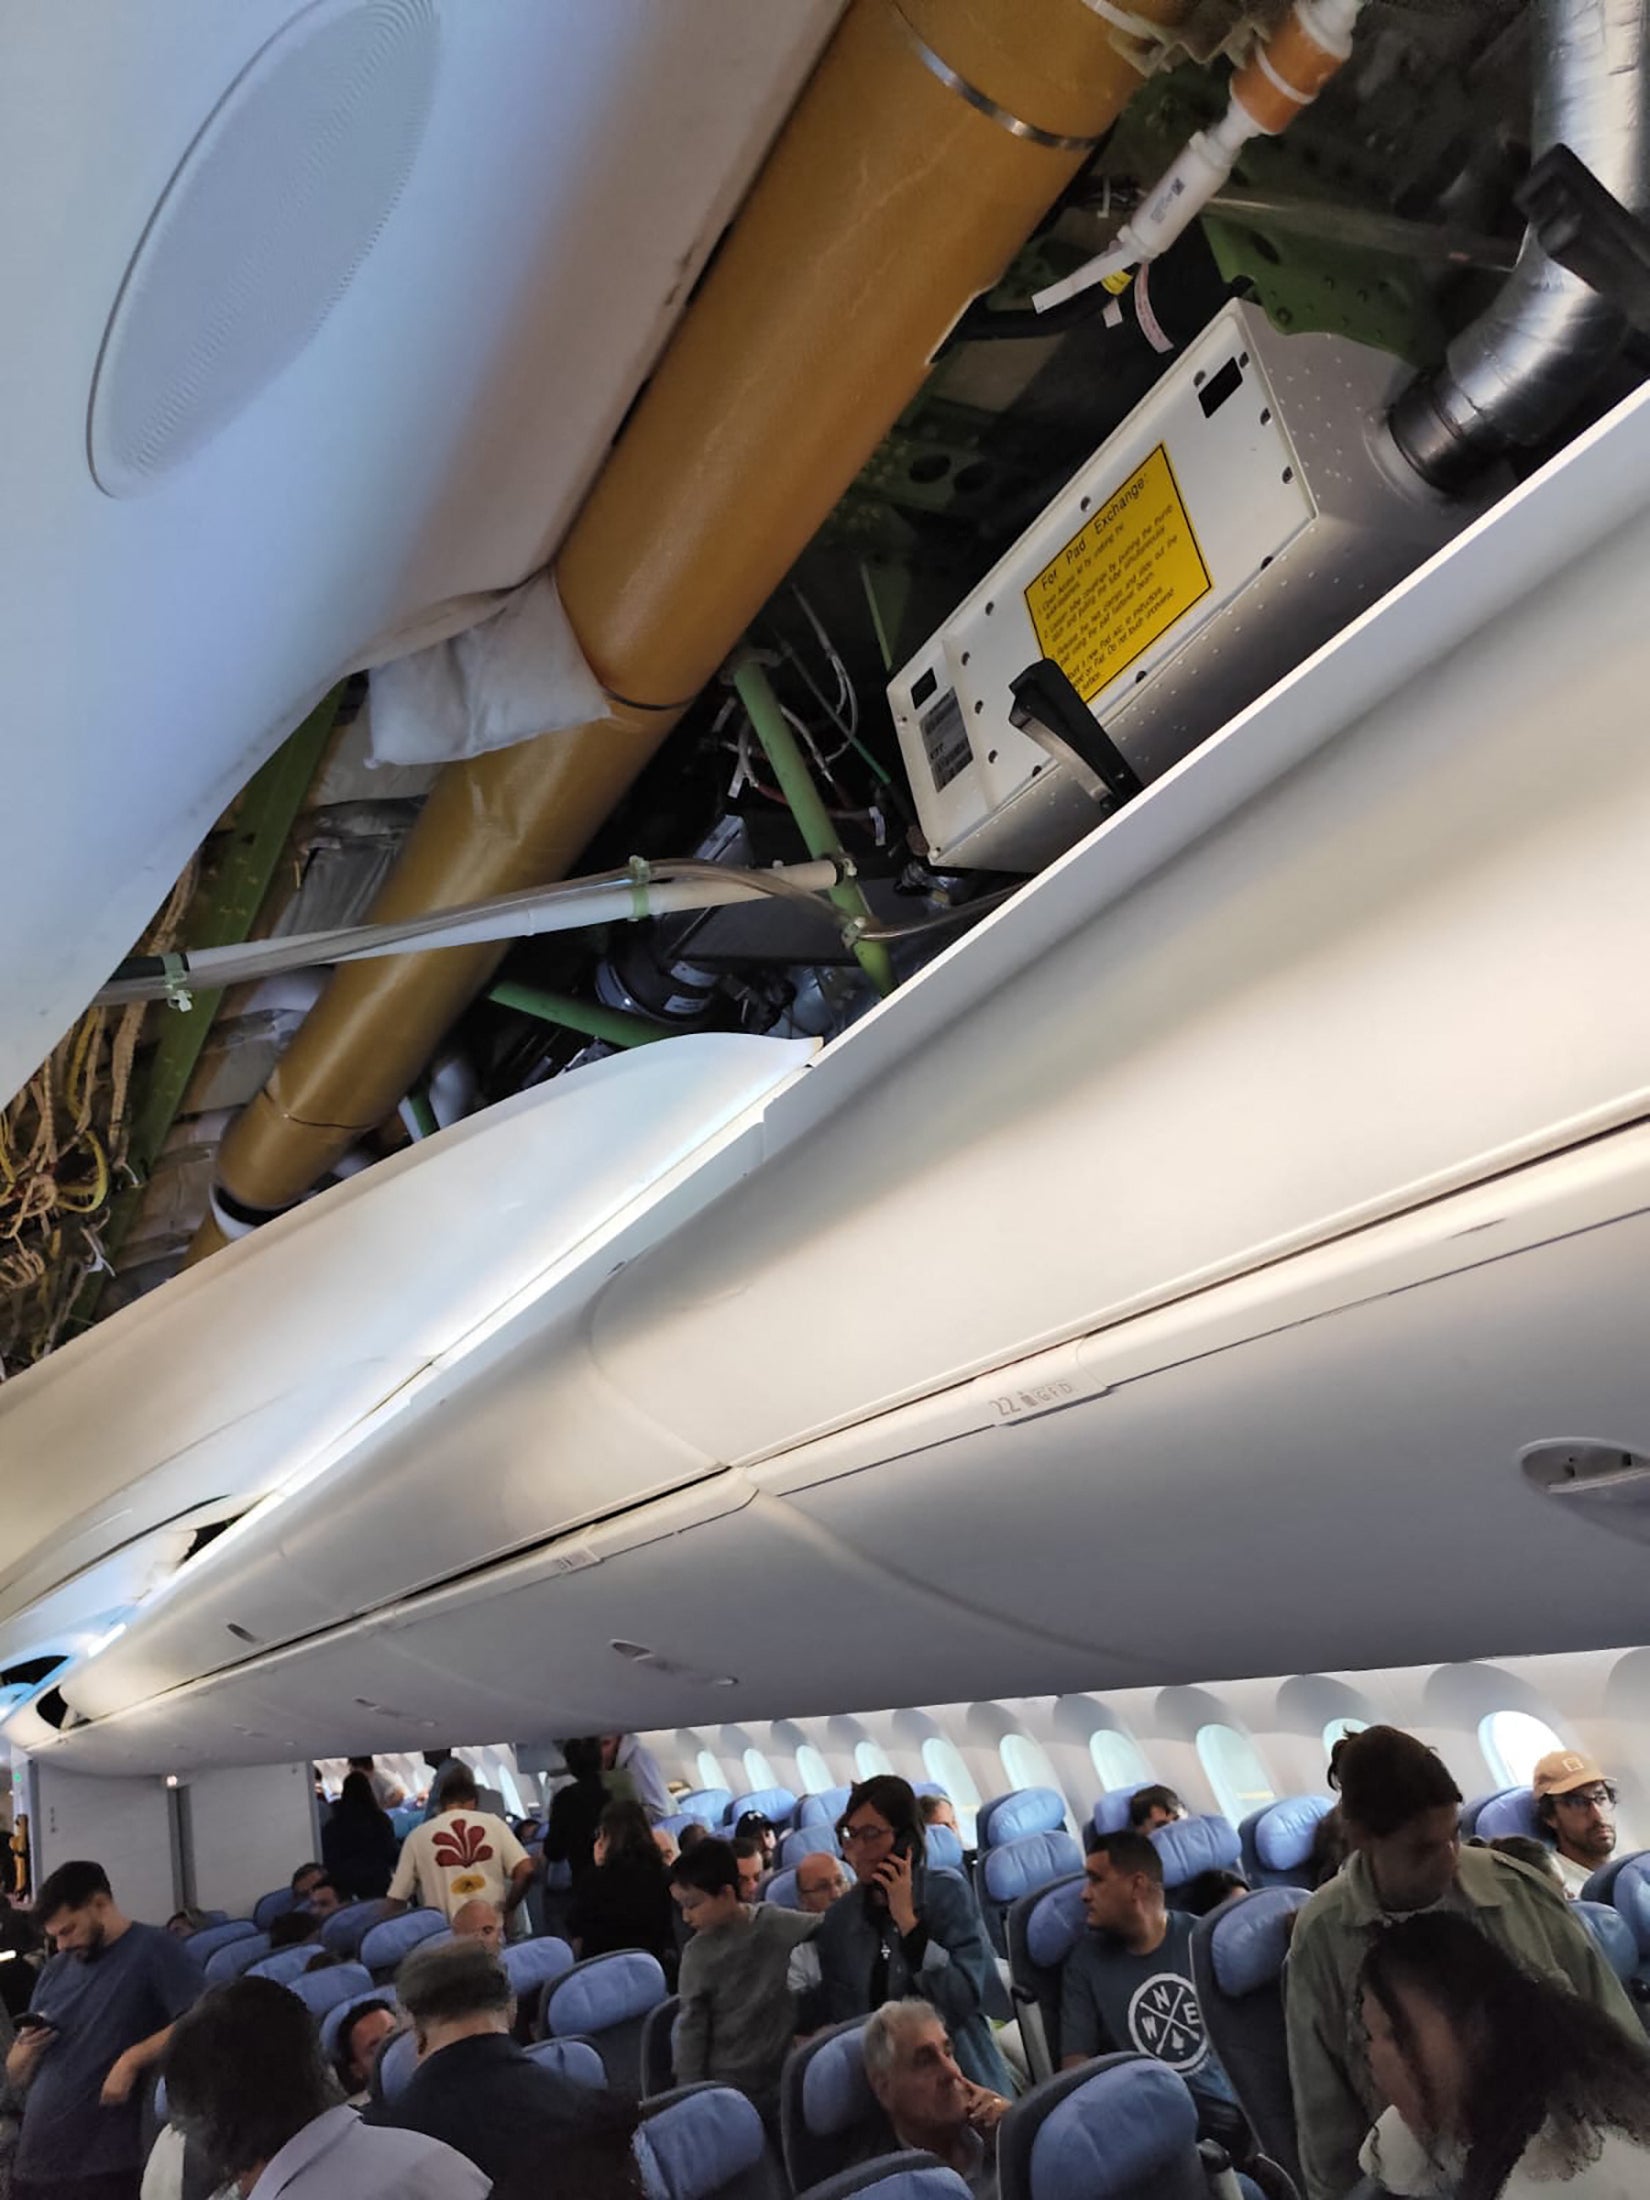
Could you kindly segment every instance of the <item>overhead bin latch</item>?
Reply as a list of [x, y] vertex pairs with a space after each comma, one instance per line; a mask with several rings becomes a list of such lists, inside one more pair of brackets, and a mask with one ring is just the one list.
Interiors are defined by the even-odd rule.
[[1009, 682], [1014, 701], [1009, 712], [1011, 724], [1065, 766], [1075, 783], [1097, 804], [1120, 806], [1143, 790], [1143, 782], [1086, 705], [1060, 664], [1047, 656], [1026, 668]]

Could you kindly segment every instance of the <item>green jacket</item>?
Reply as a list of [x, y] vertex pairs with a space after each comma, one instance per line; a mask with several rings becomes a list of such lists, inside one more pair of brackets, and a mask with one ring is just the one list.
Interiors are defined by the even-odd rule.
[[[1289, 2062], [1300, 2154], [1308, 2200], [1342, 2200], [1360, 2182], [1359, 2149], [1384, 2104], [1372, 2086], [1365, 2063], [1359, 2013], [1353, 2005], [1355, 1983], [1371, 1934], [1384, 1918], [1366, 1857], [1356, 1852], [1341, 1872], [1299, 1911], [1285, 1972]], [[1641, 2047], [1645, 2036], [1623, 1988], [1558, 1889], [1542, 1874], [1495, 1851], [1463, 1848], [1447, 1907], [1460, 1910], [1530, 1974], [1564, 1985], [1608, 2011]]]

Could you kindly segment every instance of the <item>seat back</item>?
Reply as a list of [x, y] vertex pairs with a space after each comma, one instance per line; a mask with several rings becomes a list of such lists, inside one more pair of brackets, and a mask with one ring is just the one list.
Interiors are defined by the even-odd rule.
[[681, 1836], [690, 1825], [697, 1824], [704, 1826], [707, 1831], [712, 1830], [707, 1821], [685, 1812], [675, 1812], [656, 1821], [656, 1830], [668, 1832], [679, 1842]]
[[1214, 1813], [1183, 1819], [1154, 1830], [1148, 1837], [1157, 1848], [1163, 1865], [1165, 1893], [1171, 1907], [1177, 1906], [1176, 1894], [1208, 1870], [1237, 1870], [1241, 1855], [1238, 1834], [1227, 1819]]
[[375, 2061], [370, 2080], [370, 2095], [375, 2102], [393, 2102], [405, 2091], [417, 2067], [417, 2040], [410, 2029], [391, 2036], [386, 2040]]
[[653, 2098], [672, 2090], [675, 2085], [674, 2056], [674, 2027], [681, 2010], [680, 1996], [672, 1996], [649, 2011], [643, 2022], [640, 2053], [641, 2091], [644, 2098]]
[[801, 2200], [857, 2200], [857, 2196], [867, 2196], [867, 2200], [967, 2200], [971, 2189], [958, 2173], [923, 2151], [905, 2151], [881, 2156], [813, 2187]]
[[925, 1848], [926, 1860], [931, 1867], [952, 1869], [961, 1873], [965, 1873], [965, 1852], [960, 1837], [948, 1826], [936, 1824], [925, 1827]]
[[664, 1973], [656, 1958], [642, 1951], [628, 1950], [587, 1958], [546, 1987], [543, 2020], [548, 2037], [580, 2036], [589, 2040], [600, 2053], [611, 2086], [633, 2093], [640, 2092], [642, 2027], [648, 2014], [668, 1997]]
[[1615, 1876], [1613, 1887], [1613, 1906], [1633, 1933], [1640, 1964], [1650, 1963], [1650, 1853], [1631, 1858]]
[[263, 1930], [245, 1936], [241, 1936], [219, 1946], [209, 1957], [205, 1965], [205, 1978], [208, 1985], [220, 1985], [240, 1976], [269, 1953], [269, 1934]]
[[220, 1949], [241, 1940], [256, 1937], [259, 1930], [249, 1919], [238, 1919], [203, 1928], [190, 1935], [183, 1944], [204, 1969], [210, 1958]]
[[322, 1944], [331, 1952], [347, 1958], [357, 1957], [366, 1934], [390, 1914], [387, 1900], [375, 1899], [350, 1903], [323, 1922], [321, 1930]]
[[1068, 1814], [1064, 1796], [1052, 1788], [1034, 1787], [1010, 1791], [982, 1805], [977, 1814], [977, 1848], [982, 1852], [1029, 1834], [1064, 1830]]
[[542, 2003], [549, 1986], [572, 1969], [576, 1960], [573, 1950], [567, 1942], [554, 1936], [541, 1936], [505, 1945], [501, 1960], [522, 2011], [531, 2011], [535, 2029], [541, 2029]]
[[1650, 1850], [1627, 1851], [1613, 1858], [1591, 1875], [1582, 1887], [1580, 1899], [1599, 1902], [1613, 1902], [1616, 1879], [1628, 1865], [1650, 1855]]
[[732, 1790], [712, 1787], [689, 1791], [675, 1798], [677, 1814], [702, 1821], [713, 1830], [719, 1830], [734, 1799]]
[[863, 2069], [862, 2044], [865, 2017], [845, 2021], [815, 2036], [788, 2055], [781, 2075], [780, 2106], [784, 2166], [793, 2188], [798, 2193], [877, 2153], [891, 2151], [896, 2143], [886, 2117], [872, 2094]]
[[708, 2083], [677, 2088], [644, 2102], [634, 2147], [649, 2192], [664, 2200], [780, 2200], [785, 2189], [756, 2108], [745, 2095], [727, 2086]]
[[[1082, 1906], [1083, 1874], [1079, 1872], [1021, 1896], [1008, 1910], [1006, 1932], [1012, 1994], [1022, 2019], [1022, 2035], [1035, 2078], [1044, 2079], [1058, 2069], [1061, 2057], [1060, 2024], [1063, 1963], [1087, 1925]], [[1034, 2010], [1041, 2023], [1026, 2022], [1026, 2013]]]
[[980, 1909], [993, 1947], [1006, 1953], [1006, 1917], [1013, 1904], [1082, 1870], [1082, 1856], [1074, 1837], [1062, 1830], [1027, 1834], [983, 1851], [976, 1864], [976, 1878]]
[[1129, 1809], [1134, 1796], [1143, 1788], [1160, 1784], [1154, 1777], [1127, 1787], [1109, 1790], [1097, 1800], [1089, 1822], [1096, 1833], [1118, 1832], [1127, 1829]]
[[1463, 1838], [1472, 1836], [1477, 1830], [1478, 1819], [1489, 1804], [1503, 1796], [1518, 1793], [1517, 1789], [1507, 1788], [1473, 1798], [1463, 1805], [1459, 1820], [1460, 1830]]
[[1276, 1885], [1312, 1886], [1312, 1856], [1318, 1825], [1335, 1807], [1335, 1797], [1325, 1794], [1287, 1797], [1247, 1816], [1239, 1828], [1242, 1873], [1252, 1888]]
[[806, 1827], [798, 1827], [784, 1836], [779, 1846], [778, 1861], [781, 1868], [794, 1868], [807, 1855], [817, 1853], [840, 1854], [840, 1845], [833, 1828], [828, 1825], [814, 1824]]
[[773, 1787], [747, 1793], [732, 1800], [726, 1813], [725, 1822], [732, 1829], [739, 1817], [749, 1812], [756, 1812], [767, 1818], [777, 1831], [783, 1832], [792, 1824], [799, 1802], [793, 1791], [782, 1787]]
[[343, 1964], [299, 1975], [283, 1982], [289, 1991], [302, 2001], [313, 2017], [321, 2020], [334, 2008], [363, 1996], [372, 1984], [370, 1974], [360, 1964]]
[[370, 1972], [375, 1981], [389, 1981], [406, 1955], [434, 1935], [448, 1931], [448, 1921], [441, 1910], [423, 1907], [385, 1919], [370, 1927], [359, 1944], [358, 1959]]
[[244, 1975], [270, 1979], [279, 1984], [286, 1984], [304, 1972], [312, 1959], [322, 1951], [318, 1943], [304, 1943], [283, 1948], [266, 1955], [250, 1966]]
[[297, 1899], [290, 1886], [269, 1891], [256, 1901], [252, 1914], [252, 1923], [257, 1931], [267, 1932], [275, 1919], [297, 1906]]
[[1264, 2153], [1300, 2184], [1301, 2173], [1286, 2041], [1283, 1971], [1294, 1917], [1310, 1898], [1305, 1889], [1281, 1886], [1256, 1892], [1224, 1905], [1197, 1922], [1191, 1937], [1193, 1977], [1210, 2044], [1228, 2077]]
[[1546, 1841], [1551, 1839], [1538, 1818], [1536, 1799], [1532, 1790], [1518, 1787], [1491, 1798], [1478, 1813], [1473, 1830], [1477, 1838], [1486, 1841], [1512, 1836], [1520, 1836]]
[[590, 2041], [574, 2037], [534, 2041], [524, 2050], [533, 2061], [556, 2072], [570, 2081], [593, 2090], [604, 2090], [607, 2082], [605, 2066], [597, 2049]]
[[1197, 2111], [1184, 2081], [1165, 2065], [1135, 2053], [1102, 2057], [1039, 2087], [1014, 2104], [999, 2126], [998, 2163], [1001, 2200], [1209, 2200], [1209, 2185], [1197, 2147]]
[[1633, 1927], [1620, 1911], [1608, 1905], [1578, 1900], [1573, 1904], [1573, 1913], [1590, 1934], [1607, 1962], [1624, 1983], [1636, 1976], [1640, 1963], [1639, 1947]]
[[805, 1795], [800, 1799], [795, 1820], [797, 1827], [803, 1827], [824, 1824], [834, 1829], [846, 1810], [851, 1789], [847, 1784]]
[[801, 1907], [796, 1888], [796, 1869], [792, 1867], [777, 1872], [770, 1878], [762, 1895], [763, 1901], [782, 1907], [795, 1910]]

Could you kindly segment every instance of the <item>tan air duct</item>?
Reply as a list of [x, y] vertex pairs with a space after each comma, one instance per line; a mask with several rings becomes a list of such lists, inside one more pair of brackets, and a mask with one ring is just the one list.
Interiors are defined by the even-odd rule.
[[[445, 769], [371, 915], [381, 922], [552, 881], [566, 872], [782, 578], [921, 383], [931, 354], [969, 299], [990, 286], [1140, 81], [1099, 13], [1073, 0], [853, 0], [563, 546], [556, 577], [573, 626], [615, 705], [604, 720]], [[275, 1212], [301, 1197], [351, 1144], [393, 1110], [501, 955], [486, 946], [341, 969], [220, 1151], [220, 1183], [229, 1211]], [[1136, 13], [1177, 21], [1185, 0], [1134, 0]], [[194, 1257], [223, 1241], [208, 1223]]]

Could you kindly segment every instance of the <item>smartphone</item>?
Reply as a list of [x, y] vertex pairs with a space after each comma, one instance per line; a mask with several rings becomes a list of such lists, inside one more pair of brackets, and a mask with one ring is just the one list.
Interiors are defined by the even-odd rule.
[[57, 2029], [51, 2020], [36, 2012], [26, 2011], [17, 2016], [14, 2021], [14, 2029], [20, 2032]]

